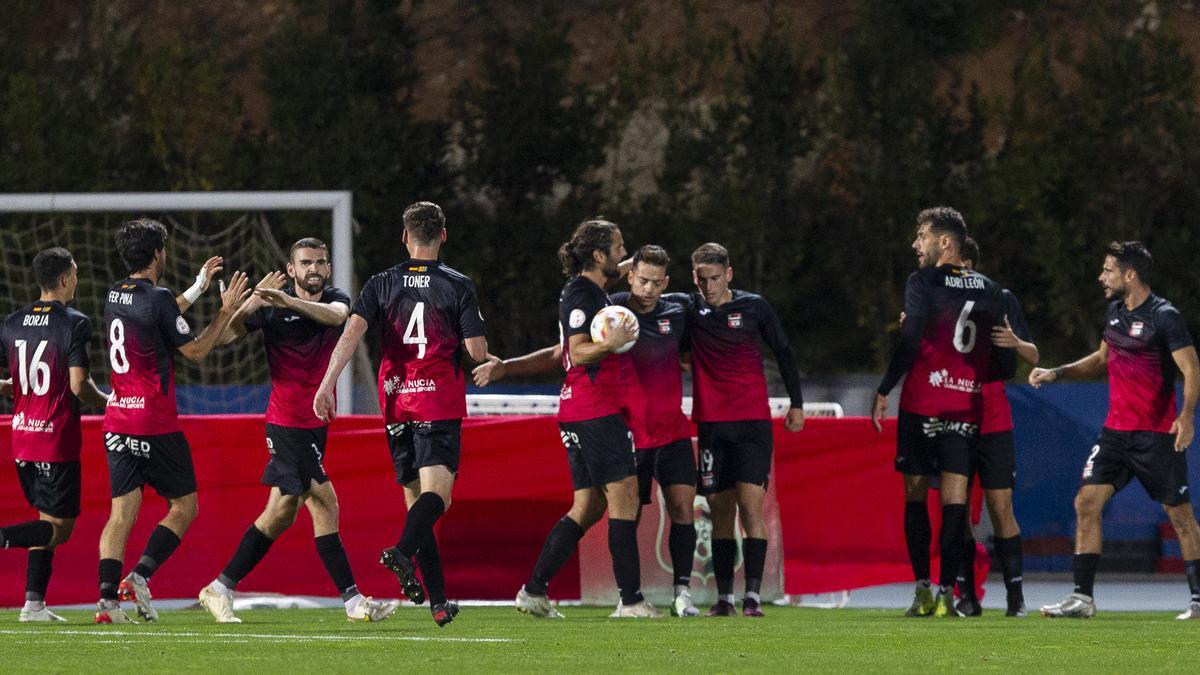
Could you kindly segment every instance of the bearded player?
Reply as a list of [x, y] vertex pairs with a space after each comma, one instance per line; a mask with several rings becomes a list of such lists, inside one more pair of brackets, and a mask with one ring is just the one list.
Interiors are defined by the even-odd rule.
[[225, 343], [243, 338], [249, 331], [262, 330], [273, 386], [266, 414], [266, 443], [270, 457], [261, 482], [271, 488], [266, 507], [247, 531], [222, 573], [199, 593], [199, 601], [219, 623], [241, 623], [233, 612], [233, 589], [261, 561], [277, 538], [293, 524], [302, 505], [307, 507], [312, 519], [316, 550], [344, 604], [349, 621], [381, 621], [392, 613], [399, 603], [376, 601], [359, 593], [339, 532], [337, 496], [323, 466], [329, 424], [314, 415], [311, 403], [350, 310], [350, 297], [342, 290], [328, 284], [331, 271], [327, 245], [315, 237], [298, 240], [290, 249], [286, 277], [275, 271], [262, 280], [226, 330]]
[[92, 334], [89, 318], [70, 306], [78, 284], [77, 267], [71, 253], [58, 246], [39, 252], [32, 261], [32, 273], [40, 289], [39, 299], [10, 315], [0, 323], [0, 366], [8, 369], [12, 377], [3, 386], [13, 395], [12, 452], [21, 486], [29, 505], [38, 511], [38, 519], [0, 528], [0, 548], [26, 548], [28, 561], [25, 603], [18, 616], [21, 622], [65, 621], [44, 604], [56, 547], [68, 541], [80, 511], [81, 479], [80, 451], [81, 447], [80, 404], [104, 406], [109, 396], [99, 391], [89, 375], [88, 349]]
[[[1200, 619], [1200, 531], [1190, 503], [1186, 451], [1194, 436], [1194, 412], [1200, 396], [1200, 362], [1182, 314], [1169, 302], [1151, 291], [1152, 255], [1140, 241], [1112, 242], [1107, 248], [1099, 281], [1109, 302], [1105, 316], [1103, 339], [1097, 351], [1075, 362], [1052, 369], [1034, 368], [1028, 380], [1035, 387], [1064, 378], [1088, 378], [1107, 372], [1109, 383], [1109, 410], [1104, 426], [1083, 467], [1082, 484], [1075, 499], [1077, 526], [1073, 563], [1074, 591], [1061, 602], [1040, 608], [1047, 617], [1088, 618], [1095, 614], [1094, 582], [1102, 548], [1102, 510], [1107, 501], [1136, 477], [1151, 497], [1162, 505], [1180, 541], [1191, 598], [1188, 608], [1177, 619]], [[1184, 403], [1177, 412], [1175, 382], [1182, 372]]]
[[[991, 339], [992, 327], [1002, 325], [1006, 302], [999, 285], [963, 265], [962, 253], [968, 231], [960, 213], [948, 207], [936, 207], [917, 214], [917, 231], [912, 246], [921, 268], [907, 279], [901, 342], [876, 393], [871, 419], [878, 431], [887, 412], [887, 395], [904, 376], [895, 467], [903, 475], [906, 501], [904, 530], [917, 583], [914, 601], [906, 616], [963, 616], [953, 605], [953, 587], [962, 561], [967, 517], [968, 480], [983, 414], [983, 385], [996, 379]], [[939, 475], [943, 520], [940, 534], [941, 566], [937, 598], [931, 592], [929, 552], [932, 535], [925, 502], [931, 476]]]
[[[668, 543], [674, 571], [674, 601], [672, 610], [677, 616], [690, 617], [700, 614], [691, 600], [689, 588], [697, 537], [694, 521], [696, 466], [691, 440], [692, 428], [682, 411], [681, 345], [686, 344], [687, 326], [686, 312], [680, 304], [660, 299], [669, 282], [669, 257], [662, 247], [648, 245], [640, 248], [633, 256], [628, 276], [631, 292], [614, 294], [611, 299], [614, 304], [626, 306], [634, 312], [639, 322], [639, 339], [623, 359], [621, 373], [622, 414], [634, 437], [640, 504], [650, 504], [654, 480], [661, 486], [671, 524]], [[561, 344], [503, 362], [494, 358], [474, 371], [476, 385], [483, 386], [509, 375], [527, 375], [561, 368]]]
[[[381, 326], [381, 362], [379, 370], [379, 394], [397, 481], [404, 487], [408, 512], [403, 532], [395, 546], [382, 551], [380, 562], [397, 576], [405, 593], [414, 603], [423, 604], [428, 590], [433, 618], [440, 628], [454, 620], [459, 606], [446, 599], [440, 556], [433, 528], [451, 503], [451, 492], [459, 468], [462, 419], [466, 414], [464, 356], [477, 363], [485, 360], [487, 349], [483, 322], [473, 281], [437, 260], [447, 235], [443, 210], [432, 202], [416, 202], [403, 212], [403, 237], [410, 259], [369, 279], [354, 306], [345, 330], [338, 342], [313, 401], [313, 412], [325, 422], [335, 413], [334, 386], [368, 328]], [[425, 584], [415, 575], [418, 564]]]

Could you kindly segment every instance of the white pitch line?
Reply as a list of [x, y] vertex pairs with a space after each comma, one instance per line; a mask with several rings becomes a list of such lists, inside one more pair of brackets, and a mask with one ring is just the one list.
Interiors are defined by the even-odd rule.
[[49, 631], [0, 629], [0, 634], [48, 637], [58, 635], [102, 636], [106, 637], [117, 636], [199, 638], [259, 639], [278, 641], [309, 641], [314, 640], [337, 641], [401, 641], [479, 643], [511, 643], [517, 640], [501, 638], [438, 637], [422, 636], [353, 636], [229, 633], [165, 632], [124, 631], [116, 630], [53, 630]]

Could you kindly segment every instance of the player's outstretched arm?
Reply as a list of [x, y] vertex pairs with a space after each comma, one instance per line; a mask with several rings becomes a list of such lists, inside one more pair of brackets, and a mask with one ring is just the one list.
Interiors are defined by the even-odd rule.
[[488, 361], [473, 370], [472, 374], [476, 386], [484, 387], [491, 383], [496, 382], [508, 376], [525, 376], [561, 370], [561, 344], [556, 344], [521, 356], [503, 360], [488, 353]]
[[350, 314], [350, 309], [345, 303], [339, 302], [325, 303], [306, 301], [289, 295], [278, 289], [262, 288], [257, 288], [253, 294], [265, 303], [275, 307], [289, 309], [324, 325], [331, 326], [339, 326], [345, 323]]
[[1041, 368], [1034, 368], [1031, 372], [1029, 378], [1029, 384], [1038, 389], [1043, 384], [1056, 381], [1064, 377], [1077, 378], [1093, 377], [1101, 374], [1106, 370], [1108, 359], [1108, 348], [1106, 343], [1101, 343], [1100, 348], [1095, 352], [1070, 364], [1049, 369]]
[[1014, 349], [1020, 358], [1031, 365], [1036, 366], [1040, 360], [1040, 353], [1035, 343], [1024, 340], [1016, 333], [1007, 315], [1004, 316], [1004, 326], [993, 326], [991, 338], [992, 344], [998, 347]]
[[333, 351], [324, 377], [314, 397], [313, 406], [314, 414], [323, 421], [328, 422], [336, 415], [334, 393], [337, 380], [352, 357], [368, 328], [367, 320], [357, 314], [353, 314], [349, 319], [343, 332]]
[[1180, 452], [1185, 451], [1191, 443], [1194, 435], [1194, 415], [1197, 404], [1200, 399], [1200, 360], [1194, 346], [1188, 346], [1176, 350], [1172, 352], [1173, 359], [1183, 375], [1184, 381], [1183, 385], [1184, 399], [1179, 415], [1173, 423], [1170, 432], [1175, 435], [1175, 451]]
[[83, 403], [88, 406], [99, 407], [106, 406], [112, 396], [103, 392], [99, 389], [91, 377], [88, 369], [80, 367], [70, 367], [69, 371], [71, 392]]
[[215, 256], [207, 260], [199, 271], [192, 286], [176, 297], [176, 302], [180, 312], [186, 312], [203, 293], [207, 291], [212, 281], [223, 269], [223, 257]]
[[[222, 334], [220, 344], [225, 345], [231, 344], [245, 337], [248, 331], [245, 325], [246, 320], [259, 310], [266, 306], [266, 302], [257, 296], [252, 294], [237, 310]], [[286, 284], [287, 278], [282, 272], [273, 271], [265, 275], [256, 286], [255, 290], [267, 288], [277, 289], [282, 287]]]
[[179, 347], [179, 353], [192, 362], [201, 362], [218, 345], [219, 341], [233, 316], [249, 296], [251, 292], [246, 275], [240, 271], [234, 273], [227, 288], [223, 288], [221, 294], [222, 304], [216, 316], [196, 340]]

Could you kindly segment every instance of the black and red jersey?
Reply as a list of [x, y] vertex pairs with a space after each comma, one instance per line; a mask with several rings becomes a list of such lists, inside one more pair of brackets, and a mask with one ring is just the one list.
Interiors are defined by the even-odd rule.
[[924, 416], [980, 424], [983, 416], [983, 384], [997, 379], [997, 368], [992, 359], [998, 355], [991, 345], [990, 335], [993, 326], [1002, 325], [1008, 304], [999, 286], [978, 272], [954, 265], [922, 268], [910, 276], [906, 286], [905, 313], [901, 343], [877, 392], [886, 396], [901, 377], [907, 375], [900, 402], [901, 411]]
[[710, 305], [699, 292], [688, 294], [673, 293], [662, 296], [668, 301], [681, 303], [687, 308], [693, 368], [693, 420], [697, 422], [715, 422], [771, 419], [761, 345], [764, 341], [775, 354], [779, 370], [793, 408], [802, 408], [803, 402], [799, 372], [794, 355], [777, 314], [761, 295], [733, 289], [731, 300], [719, 306]]
[[651, 311], [640, 314], [629, 305], [630, 293], [624, 292], [612, 295], [613, 303], [631, 308], [639, 322], [639, 339], [621, 360], [621, 381], [622, 413], [634, 437], [634, 444], [639, 450], [661, 447], [678, 440], [691, 439], [693, 428], [682, 411], [682, 370], [680, 364], [681, 345], [687, 344], [687, 310], [680, 304], [661, 299]]
[[14, 411], [12, 425], [13, 459], [34, 462], [61, 462], [79, 460], [81, 445], [80, 406], [70, 387], [70, 367], [89, 368], [88, 348], [92, 333], [89, 319], [83, 314], [56, 301], [37, 301], [6, 317], [0, 325], [0, 365], [8, 369], [13, 381]]
[[[1007, 398], [1003, 380], [998, 380], [991, 382], [985, 382], [982, 389], [983, 401], [983, 410], [980, 433], [987, 434], [1011, 431], [1014, 427], [1011, 406]], [[1014, 294], [1004, 288], [1002, 292], [1006, 303], [1005, 315], [1008, 319], [1016, 336], [1026, 342], [1033, 342], [1028, 325], [1020, 305]], [[1016, 355], [1012, 354], [1013, 365], [1015, 370]]]
[[559, 323], [563, 365], [566, 375], [560, 394], [558, 421], [573, 422], [599, 418], [620, 413], [621, 405], [620, 379], [622, 355], [611, 354], [592, 364], [580, 366], [571, 363], [569, 341], [571, 336], [581, 334], [590, 336], [590, 325], [596, 313], [612, 303], [606, 292], [588, 277], [576, 276], [569, 280], [560, 294], [559, 311]]
[[437, 261], [409, 260], [369, 278], [352, 310], [371, 326], [380, 325], [382, 346], [378, 382], [380, 403], [387, 423], [457, 419], [466, 416], [465, 375], [460, 366], [465, 339], [484, 336], [484, 321], [479, 309], [475, 286], [469, 278]]
[[1106, 311], [1103, 338], [1108, 347], [1109, 410], [1104, 427], [1117, 431], [1148, 431], [1168, 433], [1177, 414], [1175, 384], [1178, 372], [1172, 353], [1193, 344], [1182, 315], [1169, 301], [1152, 294], [1134, 310], [1127, 309], [1123, 300], [1112, 301]]
[[104, 317], [107, 353], [111, 370], [110, 381], [114, 396], [106, 408], [103, 430], [112, 433], [150, 436], [180, 432], [177, 412], [173, 356], [178, 348], [196, 339], [181, 312], [171, 291], [142, 278], [126, 278], [112, 286], [106, 298]]
[[[329, 326], [290, 309], [268, 306], [260, 309], [247, 318], [244, 325], [248, 331], [262, 330], [271, 377], [272, 388], [265, 419], [268, 424], [298, 428], [318, 428], [327, 425], [313, 413], [313, 401], [328, 365], [333, 350], [343, 331], [343, 325]], [[340, 303], [350, 307], [351, 301], [347, 293], [335, 287], [326, 287], [317, 302], [325, 304]], [[296, 298], [294, 287], [287, 287], [283, 292]]]

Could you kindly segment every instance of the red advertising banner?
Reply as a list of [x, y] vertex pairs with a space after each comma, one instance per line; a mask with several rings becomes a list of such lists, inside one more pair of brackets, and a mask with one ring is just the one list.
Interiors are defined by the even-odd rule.
[[[816, 593], [911, 579], [901, 529], [903, 505], [900, 481], [893, 470], [894, 425], [877, 435], [866, 419], [810, 419], [803, 433], [790, 434], [776, 427], [776, 475], [787, 593]], [[546, 534], [571, 505], [571, 486], [566, 460], [553, 417], [471, 417], [464, 421], [462, 458], [453, 503], [437, 528], [449, 595], [456, 598], [504, 599], [513, 597], [534, 564]], [[266, 503], [267, 489], [259, 483], [267, 455], [261, 416], [198, 416], [183, 418], [183, 428], [192, 450], [199, 486], [199, 514], [175, 555], [155, 574], [150, 587], [159, 598], [190, 598], [221, 571], [242, 535]], [[394, 577], [377, 563], [379, 552], [397, 541], [404, 523], [404, 494], [396, 483], [381, 424], [377, 417], [340, 417], [331, 428], [324, 465], [340, 497], [341, 536], [363, 593], [390, 598], [399, 594]], [[93, 601], [97, 597], [97, 543], [109, 509], [109, 486], [99, 418], [84, 418], [83, 509], [71, 540], [58, 549], [47, 599], [52, 605]], [[316, 554], [309, 519], [305, 514], [278, 540], [262, 563], [239, 586], [239, 590], [327, 596], [337, 595]], [[24, 551], [0, 551], [0, 606], [17, 606], [24, 600]], [[25, 501], [13, 469], [0, 470], [0, 526], [37, 517]], [[167, 504], [149, 491], [126, 553], [127, 570], [131, 569]], [[562, 600], [581, 597], [578, 559], [569, 562], [551, 588], [551, 595]], [[9, 433], [1, 433], [0, 456], [9, 457]]]

